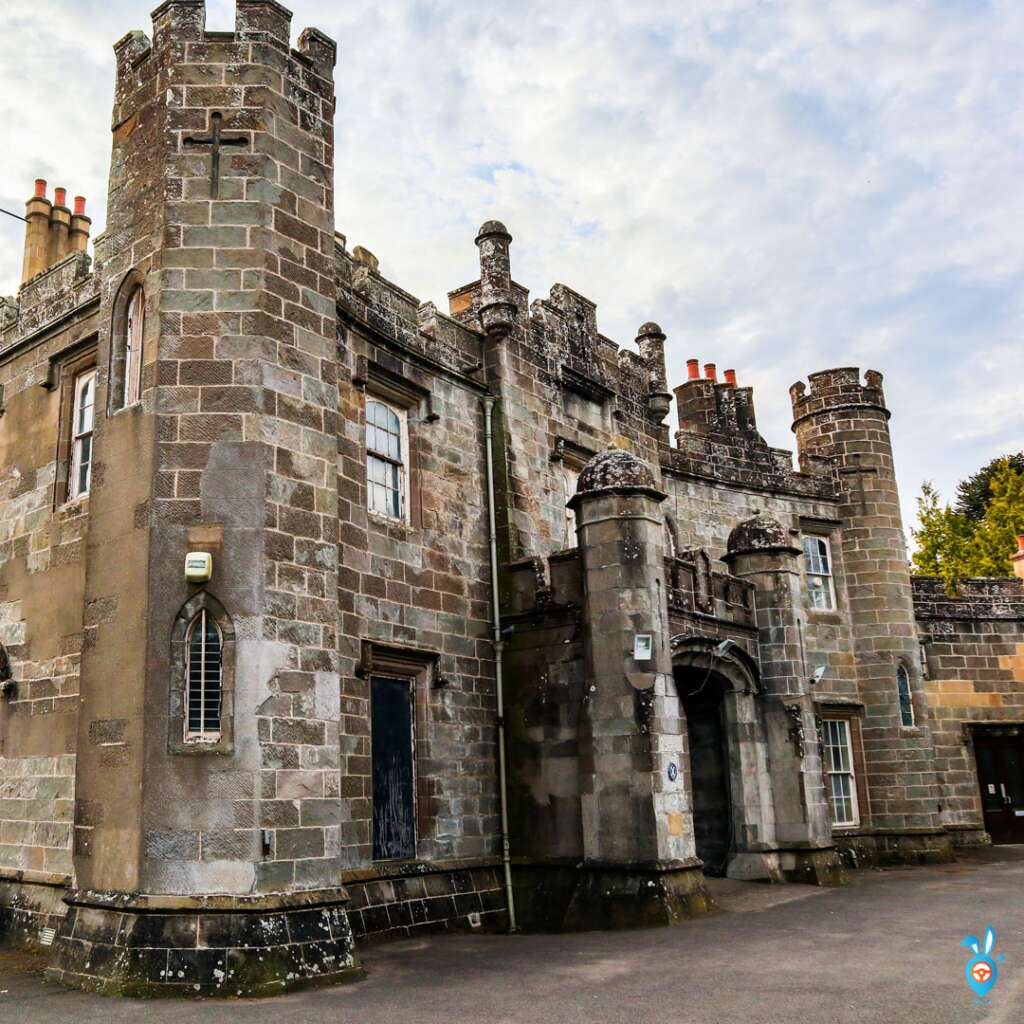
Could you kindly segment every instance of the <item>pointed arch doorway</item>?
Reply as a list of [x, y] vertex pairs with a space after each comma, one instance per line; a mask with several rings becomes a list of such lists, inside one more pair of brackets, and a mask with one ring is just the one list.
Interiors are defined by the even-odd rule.
[[695, 847], [707, 875], [752, 877], [750, 853], [763, 850], [774, 837], [774, 818], [767, 767], [767, 750], [759, 700], [761, 686], [755, 662], [738, 646], [722, 657], [715, 652], [721, 638], [678, 636], [673, 639], [673, 675], [686, 726], [686, 747], [688, 754], [690, 803]]

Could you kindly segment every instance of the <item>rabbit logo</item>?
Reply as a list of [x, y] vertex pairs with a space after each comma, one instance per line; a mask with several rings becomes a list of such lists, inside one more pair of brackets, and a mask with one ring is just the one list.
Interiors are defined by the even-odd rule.
[[995, 929], [989, 925], [984, 934], [984, 945], [974, 936], [966, 936], [960, 944], [973, 952], [974, 956], [970, 959], [965, 968], [965, 975], [968, 983], [982, 1003], [986, 1002], [986, 997], [998, 981], [998, 972], [997, 963], [1003, 962], [1003, 955], [993, 956], [992, 952], [996, 939]]

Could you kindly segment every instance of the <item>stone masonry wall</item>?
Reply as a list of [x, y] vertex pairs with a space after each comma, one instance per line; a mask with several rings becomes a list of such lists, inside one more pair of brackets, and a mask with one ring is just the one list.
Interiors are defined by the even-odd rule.
[[923, 644], [927, 670], [922, 692], [934, 735], [936, 767], [943, 789], [944, 820], [953, 827], [981, 827], [981, 810], [975, 760], [967, 730], [971, 723], [1024, 722], [1024, 583], [1017, 579], [969, 579], [960, 581], [956, 596], [947, 596], [939, 579], [915, 577], [913, 581], [915, 610], [919, 635]]
[[[83, 631], [84, 541], [89, 519], [89, 498], [58, 505], [58, 475], [64, 470], [57, 456], [62, 403], [68, 399], [61, 378], [62, 353], [87, 347], [95, 331], [95, 286], [84, 257], [74, 257], [28, 281], [20, 291], [17, 312], [0, 336], [0, 606], [0, 638], [14, 690], [0, 701], [0, 877], [65, 880], [72, 875], [72, 833], [77, 716]], [[14, 883], [5, 890], [1, 901], [29, 905]]]
[[[384, 280], [368, 255], [356, 261], [341, 244], [337, 252], [339, 304], [346, 321], [338, 340], [340, 432], [338, 446], [339, 539], [339, 646], [342, 698], [340, 748], [345, 818], [340, 829], [343, 863], [361, 868], [372, 863], [369, 672], [358, 670], [366, 645], [433, 661], [430, 672], [416, 681], [415, 751], [417, 818], [416, 857], [424, 862], [495, 855], [500, 842], [495, 770], [495, 701], [489, 603], [481, 384], [465, 371], [479, 361], [480, 337]], [[366, 511], [365, 403], [374, 394], [405, 406], [408, 419], [408, 522], [390, 520]]]

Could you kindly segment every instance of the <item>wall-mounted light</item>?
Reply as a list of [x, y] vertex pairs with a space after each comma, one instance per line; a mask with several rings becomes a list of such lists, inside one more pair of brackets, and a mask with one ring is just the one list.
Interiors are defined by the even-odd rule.
[[718, 644], [714, 649], [713, 653], [716, 658], [722, 658], [729, 654], [733, 649], [738, 647], [738, 645], [733, 639], [725, 639]]
[[809, 685], [814, 686], [821, 682], [827, 672], [827, 665], [821, 665], [814, 670], [809, 680]]
[[187, 582], [195, 584], [208, 582], [212, 576], [212, 556], [209, 552], [194, 551], [187, 554], [185, 565], [185, 577]]

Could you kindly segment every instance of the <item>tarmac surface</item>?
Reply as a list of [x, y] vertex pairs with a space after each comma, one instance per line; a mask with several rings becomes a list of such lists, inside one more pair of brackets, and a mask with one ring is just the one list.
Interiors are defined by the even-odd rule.
[[[1024, 847], [999, 847], [966, 855], [958, 864], [853, 872], [850, 885], [840, 889], [719, 881], [714, 884], [723, 911], [675, 928], [566, 935], [443, 936], [398, 942], [362, 952], [369, 975], [362, 983], [259, 1000], [141, 1001], [112, 999], [64, 989], [41, 978], [42, 961], [14, 951], [0, 951], [0, 1024], [89, 1024], [93, 1022], [165, 1024], [272, 1021], [276, 1024], [520, 1024], [647, 1024], [874, 1024], [1024, 1024]], [[995, 953], [1006, 956], [986, 1007], [979, 1005], [963, 976], [969, 953], [959, 945], [964, 935], [980, 935], [988, 924], [997, 930]]]

